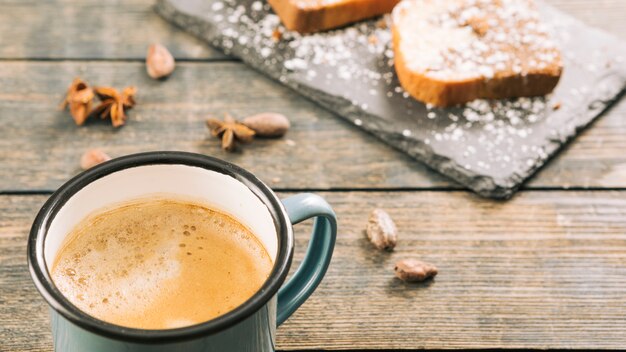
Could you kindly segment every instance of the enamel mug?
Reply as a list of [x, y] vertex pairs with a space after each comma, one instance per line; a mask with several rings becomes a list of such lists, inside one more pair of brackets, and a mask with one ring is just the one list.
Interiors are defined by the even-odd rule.
[[[221, 160], [197, 154], [178, 152], [149, 152], [122, 157], [99, 165], [78, 175], [59, 188], [42, 207], [33, 224], [28, 241], [28, 256], [30, 272], [36, 287], [50, 306], [53, 337], [55, 350], [61, 352], [154, 352], [158, 351], [211, 352], [255, 352], [275, 351], [275, 331], [314, 291], [325, 274], [331, 259], [336, 237], [337, 226], [335, 214], [326, 201], [314, 194], [297, 194], [281, 201], [270, 188], [246, 170]], [[163, 330], [147, 330], [123, 327], [105, 322], [88, 315], [77, 308], [55, 287], [48, 270], [68, 233], [83, 219], [95, 211], [118, 203], [157, 194], [197, 199], [229, 214], [251, 229], [273, 259], [274, 264], [271, 274], [260, 290], [239, 307], [210, 321], [187, 327]], [[288, 282], [284, 282], [289, 271], [294, 249], [293, 225], [310, 218], [316, 218], [305, 259]]]

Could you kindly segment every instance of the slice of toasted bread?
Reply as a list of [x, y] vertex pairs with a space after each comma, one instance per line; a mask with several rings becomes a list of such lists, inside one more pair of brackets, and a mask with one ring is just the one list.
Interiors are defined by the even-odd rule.
[[403, 88], [412, 96], [420, 101], [442, 107], [465, 103], [480, 98], [500, 99], [515, 97], [544, 95], [550, 93], [558, 83], [562, 72], [561, 54], [549, 37], [545, 26], [540, 22], [538, 13], [532, 0], [404, 0], [393, 10], [392, 25], [396, 72]]
[[312, 33], [335, 28], [354, 22], [381, 15], [390, 12], [393, 8], [400, 0], [268, 0], [269, 3], [280, 18], [287, 29], [296, 31], [302, 33]]

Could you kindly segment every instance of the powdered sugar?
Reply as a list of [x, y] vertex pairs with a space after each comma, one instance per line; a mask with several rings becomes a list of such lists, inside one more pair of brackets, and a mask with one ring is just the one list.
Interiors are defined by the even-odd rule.
[[290, 1], [294, 1], [297, 7], [303, 9], [319, 8], [320, 7], [327, 6], [332, 4], [341, 2], [346, 0], [292, 0]]
[[393, 20], [401, 39], [400, 48], [406, 65], [413, 71], [441, 80], [491, 79], [497, 76], [522, 75], [543, 70], [557, 73], [562, 65], [559, 51], [550, 39], [546, 26], [541, 23], [533, 2], [529, 0], [405, 0], [394, 9]]
[[[527, 21], [528, 30], [548, 31], [563, 50], [567, 77], [564, 88], [558, 88], [555, 97], [526, 98], [503, 101], [478, 100], [462, 107], [441, 109], [419, 103], [400, 87], [393, 68], [394, 58], [389, 27], [377, 19], [360, 23], [341, 29], [305, 36], [287, 31], [264, 1], [260, 11], [256, 0], [226, 0], [208, 5], [211, 11], [207, 16], [217, 28], [218, 35], [212, 37], [213, 44], [241, 58], [254, 67], [331, 109], [357, 126], [381, 137], [391, 144], [445, 172], [436, 162], [450, 159], [470, 175], [487, 175], [496, 179], [512, 178], [519, 180], [551, 154], [559, 143], [568, 138], [585, 119], [578, 115], [585, 112], [585, 102], [596, 96], [605, 97], [615, 92], [616, 82], [609, 80], [598, 85], [598, 78], [612, 66], [619, 66], [618, 55], [609, 58], [602, 47], [590, 45], [590, 39], [585, 39], [585, 47], [593, 48], [583, 53], [575, 49], [579, 44], [572, 28], [579, 30], [582, 26], [562, 14], [552, 10], [547, 11], [546, 28]], [[485, 56], [484, 61], [491, 69], [484, 68], [479, 72], [486, 77], [497, 74], [508, 57], [504, 52]], [[518, 36], [519, 43], [533, 43], [539, 47], [552, 48], [554, 44], [546, 44], [531, 37]], [[552, 60], [547, 50], [525, 64], [539, 66], [541, 61]], [[518, 61], [504, 67], [515, 73], [522, 73], [529, 68]], [[508, 41], [507, 34], [496, 31], [491, 39], [495, 42]], [[476, 11], [468, 9], [459, 16], [464, 19], [472, 18]], [[485, 51], [478, 42], [471, 50]], [[557, 112], [553, 107], [557, 101], [560, 107]], [[582, 83], [572, 84], [572, 80]]]

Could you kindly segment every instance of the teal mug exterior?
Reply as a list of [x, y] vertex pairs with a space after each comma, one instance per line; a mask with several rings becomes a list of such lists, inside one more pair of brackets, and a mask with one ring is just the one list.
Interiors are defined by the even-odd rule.
[[[221, 160], [197, 154], [180, 152], [149, 152], [122, 157], [97, 166], [75, 177], [56, 191], [44, 205], [35, 219], [28, 241], [28, 258], [31, 275], [36, 286], [49, 305], [55, 352], [114, 352], [118, 351], [137, 352], [175, 351], [194, 352], [258, 352], [275, 351], [275, 329], [290, 317], [313, 292], [321, 281], [330, 263], [336, 238], [337, 222], [334, 212], [328, 203], [317, 195], [306, 193], [291, 196], [281, 201], [269, 188], [249, 172]], [[157, 190], [161, 193], [177, 193], [176, 187], [185, 188], [196, 195], [217, 193], [224, 198], [227, 206], [244, 209], [243, 217], [254, 224], [260, 213], [269, 214], [264, 220], [275, 232], [276, 239], [270, 239], [270, 247], [275, 247], [274, 266], [269, 278], [256, 294], [236, 309], [210, 321], [187, 327], [163, 330], [146, 330], [122, 327], [99, 320], [79, 310], [58, 291], [50, 277], [47, 264], [54, 255], [67, 231], [59, 231], [73, 222], [69, 220], [90, 209], [85, 203], [99, 194], [98, 199], [124, 199], [124, 193], [142, 195], [154, 193], [145, 190]], [[288, 282], [284, 282], [292, 262], [294, 241], [292, 225], [311, 218], [316, 218], [305, 258]], [[121, 181], [126, 181], [128, 189], [111, 189], [110, 185], [119, 185]], [[259, 205], [256, 212], [246, 207], [249, 202]]]

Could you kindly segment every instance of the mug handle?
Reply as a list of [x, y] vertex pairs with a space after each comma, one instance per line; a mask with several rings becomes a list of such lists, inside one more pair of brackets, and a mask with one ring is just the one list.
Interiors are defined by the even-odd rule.
[[278, 291], [277, 316], [277, 325], [279, 326], [287, 320], [304, 302], [316, 289], [325, 274], [330, 263], [335, 243], [337, 231], [337, 222], [335, 213], [329, 204], [320, 196], [309, 193], [302, 193], [282, 200], [291, 221], [294, 225], [312, 217], [316, 217], [310, 241], [305, 257], [297, 270], [287, 283]]

